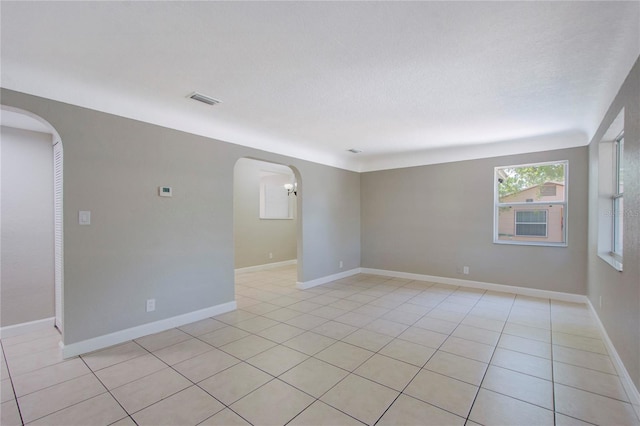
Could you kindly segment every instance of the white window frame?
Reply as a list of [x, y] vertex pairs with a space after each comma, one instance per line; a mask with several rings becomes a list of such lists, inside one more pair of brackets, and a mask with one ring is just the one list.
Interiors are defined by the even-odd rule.
[[[564, 247], [568, 247], [568, 198], [569, 176], [569, 164], [568, 160], [553, 161], [523, 164], [499, 166], [494, 167], [494, 177], [493, 181], [494, 195], [494, 205], [493, 242], [496, 244], [522, 245], [533, 246], [543, 246]], [[499, 200], [499, 192], [498, 188], [499, 170], [510, 168], [531, 167], [549, 165], [564, 164], [564, 201], [541, 201], [523, 202], [501, 203]], [[499, 212], [501, 208], [518, 207], [551, 206], [558, 205], [562, 206], [563, 242], [533, 241], [520, 241], [499, 239]], [[547, 223], [549, 216], [547, 212]]]
[[[624, 147], [624, 131], [614, 140], [614, 192], [611, 198], [612, 218], [612, 237], [611, 256], [622, 265], [623, 255], [623, 232], [624, 206], [621, 210], [618, 203], [623, 200], [623, 191], [620, 191], [620, 180], [623, 169]], [[620, 238], [617, 237], [620, 233]]]
[[616, 246], [621, 247], [621, 238], [617, 238], [617, 231], [622, 231], [624, 217], [623, 212], [618, 209], [616, 203], [621, 199], [620, 182], [621, 172], [623, 168], [624, 156], [623, 148], [624, 142], [625, 109], [622, 108], [603, 135], [597, 147], [598, 164], [597, 169], [597, 214], [595, 218], [597, 226], [597, 256], [620, 273], [623, 271], [623, 263], [622, 250], [616, 250]]
[[[519, 237], [542, 238], [548, 238], [548, 221], [549, 213], [548, 209], [523, 209], [521, 210], [514, 210], [514, 235]], [[545, 235], [540, 235], [518, 234], [518, 224], [532, 224], [539, 225], [544, 223], [545, 227]], [[545, 213], [545, 222], [518, 222], [517, 217], [518, 213], [525, 212], [537, 212], [541, 211]]]

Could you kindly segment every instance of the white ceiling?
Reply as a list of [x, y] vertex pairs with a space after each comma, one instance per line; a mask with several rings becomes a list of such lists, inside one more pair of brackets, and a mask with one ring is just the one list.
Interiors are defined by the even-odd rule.
[[[640, 2], [131, 2], [1, 2], [1, 83], [3, 87], [227, 141], [348, 169], [363, 171], [583, 145], [588, 142], [640, 52]], [[224, 101], [212, 108], [185, 97], [196, 90]], [[348, 148], [362, 149], [362, 154], [347, 153]]]

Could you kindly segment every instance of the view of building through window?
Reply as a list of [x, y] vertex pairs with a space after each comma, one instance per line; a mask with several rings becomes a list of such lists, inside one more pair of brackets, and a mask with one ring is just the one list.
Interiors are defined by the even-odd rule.
[[544, 245], [566, 245], [567, 172], [568, 166], [566, 160], [557, 162], [501, 167], [495, 168], [495, 195], [494, 242], [501, 243]]

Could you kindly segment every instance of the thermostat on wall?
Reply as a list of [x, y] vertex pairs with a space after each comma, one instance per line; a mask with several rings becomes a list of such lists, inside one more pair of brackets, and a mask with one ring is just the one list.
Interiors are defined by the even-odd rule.
[[170, 187], [166, 187], [162, 186], [158, 188], [158, 195], [162, 197], [172, 197], [172, 188]]

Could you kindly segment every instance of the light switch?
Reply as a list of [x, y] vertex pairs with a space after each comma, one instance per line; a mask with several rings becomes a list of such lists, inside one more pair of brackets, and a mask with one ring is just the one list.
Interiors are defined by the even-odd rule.
[[89, 211], [79, 211], [79, 224], [82, 225], [90, 225], [91, 221], [91, 212]]

